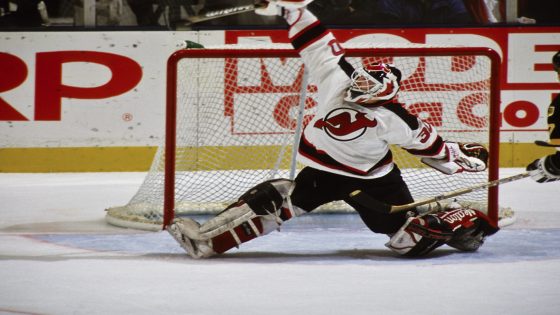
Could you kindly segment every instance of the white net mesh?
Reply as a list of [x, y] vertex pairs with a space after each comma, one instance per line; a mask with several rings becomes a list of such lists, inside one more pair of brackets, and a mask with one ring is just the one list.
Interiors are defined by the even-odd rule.
[[[219, 49], [197, 50], [197, 58], [190, 58], [187, 50], [182, 58], [178, 58], [177, 75], [176, 157], [174, 194], [175, 214], [216, 212], [222, 210], [248, 189], [264, 180], [277, 177], [289, 177], [290, 171], [302, 166], [292, 164], [292, 146], [296, 140], [295, 133], [299, 109], [302, 105], [304, 124], [313, 115], [316, 104], [316, 88], [311, 81], [305, 83], [305, 102], [301, 101], [304, 70], [300, 59], [293, 53], [274, 55], [274, 49], [245, 49], [255, 55], [251, 57], [212, 57], [211, 52], [239, 51], [239, 46], [235, 49]], [[490, 116], [490, 92], [491, 60], [486, 56], [421, 56], [416, 52], [409, 56], [373, 56], [370, 51], [347, 49], [348, 60], [355, 66], [378, 61], [392, 63], [402, 71], [403, 77], [398, 99], [410, 111], [436, 127], [445, 140], [463, 142], [478, 142], [488, 146], [490, 142], [490, 124], [495, 123]], [[143, 229], [159, 229], [162, 221], [164, 192], [165, 154], [163, 145], [158, 151], [148, 175], [137, 193], [127, 205], [109, 209], [107, 217], [110, 223]], [[403, 171], [403, 176], [417, 200], [488, 181], [489, 172], [469, 173], [447, 176], [426, 167], [417, 158], [398, 148], [393, 148], [395, 161]], [[480, 190], [457, 198], [462, 201], [476, 203], [476, 207], [485, 208], [488, 203], [488, 191]], [[324, 208], [339, 210], [348, 208], [343, 203], [337, 203]], [[428, 55], [433, 48], [423, 48]], [[490, 153], [498, 148], [489, 147]]]

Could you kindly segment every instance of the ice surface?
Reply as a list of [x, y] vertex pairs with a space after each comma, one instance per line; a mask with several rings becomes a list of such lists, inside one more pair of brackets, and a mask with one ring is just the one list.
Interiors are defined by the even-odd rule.
[[[191, 260], [166, 232], [141, 232], [108, 226], [103, 219], [105, 207], [124, 205], [132, 196], [144, 178], [145, 173], [88, 173], [84, 174], [0, 174], [0, 314], [318, 314], [558, 314], [560, 305], [560, 183], [538, 184], [528, 179], [502, 185], [500, 192], [501, 204], [516, 209], [517, 222], [489, 238], [477, 253], [461, 253], [444, 246], [424, 259], [405, 259], [397, 257], [384, 247], [387, 237], [369, 232], [355, 214], [330, 214], [300, 217], [286, 223], [280, 231], [255, 240], [222, 256], [206, 260]], [[501, 177], [520, 173], [522, 169], [502, 169]]]

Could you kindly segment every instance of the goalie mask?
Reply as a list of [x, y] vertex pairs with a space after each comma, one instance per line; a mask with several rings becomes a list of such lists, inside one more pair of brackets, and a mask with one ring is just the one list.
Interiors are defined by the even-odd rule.
[[350, 102], [361, 104], [374, 104], [383, 101], [387, 101], [392, 99], [397, 94], [401, 77], [401, 72], [394, 66], [382, 63], [376, 63], [358, 69], [353, 72], [351, 76], [352, 83], [346, 94], [344, 100]]

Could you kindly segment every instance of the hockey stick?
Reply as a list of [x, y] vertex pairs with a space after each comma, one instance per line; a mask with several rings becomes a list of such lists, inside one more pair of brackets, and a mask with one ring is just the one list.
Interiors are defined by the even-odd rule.
[[535, 143], [535, 144], [540, 146], [551, 147], [560, 147], [560, 144], [554, 144], [539, 140], [537, 140], [533, 142]]
[[491, 187], [510, 182], [525, 178], [529, 176], [529, 172], [525, 172], [512, 176], [503, 178], [461, 189], [449, 192], [434, 197], [403, 205], [392, 205], [381, 202], [360, 190], [353, 191], [349, 196], [351, 200], [362, 206], [369, 208], [381, 213], [390, 214], [399, 212], [416, 207], [462, 195], [477, 190]]
[[251, 12], [265, 4], [256, 4], [254, 5], [246, 5], [217, 10], [205, 12], [204, 14], [199, 15], [195, 16], [191, 16], [188, 18], [188, 22], [183, 25], [188, 26], [194, 24], [220, 18], [228, 16], [235, 15], [247, 12]]

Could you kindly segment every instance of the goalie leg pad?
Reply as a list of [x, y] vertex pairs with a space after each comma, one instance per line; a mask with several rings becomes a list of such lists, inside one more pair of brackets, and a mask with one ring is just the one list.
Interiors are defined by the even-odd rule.
[[461, 251], [476, 251], [483, 243], [486, 237], [496, 233], [499, 229], [485, 214], [480, 211], [472, 209], [458, 209], [441, 213], [440, 216], [453, 232], [453, 236], [446, 244]]
[[276, 218], [277, 225], [290, 218], [295, 215], [289, 196], [295, 186], [293, 181], [285, 179], [277, 179], [264, 182], [250, 189], [239, 198], [239, 201], [229, 206], [215, 217], [203, 224], [200, 228], [201, 236], [207, 239], [214, 237], [232, 229], [258, 216], [270, 216], [270, 218]]
[[215, 253], [209, 240], [204, 240], [200, 238], [200, 227], [199, 223], [189, 218], [181, 218], [179, 219], [175, 219], [171, 225], [166, 228], [168, 232], [192, 258], [205, 258], [214, 255]]
[[412, 217], [408, 219], [398, 232], [394, 234], [386, 245], [392, 250], [402, 255], [409, 256], [418, 256], [425, 255], [441, 245], [446, 244], [462, 251], [475, 251], [482, 245], [486, 236], [496, 233], [499, 229], [496, 225], [491, 222], [486, 215], [479, 211], [472, 209], [456, 208], [434, 214], [427, 214], [422, 216]]
[[[303, 213], [300, 209], [292, 207], [289, 195], [295, 186], [292, 180], [278, 179], [261, 183], [249, 190], [239, 198], [237, 202], [229, 206], [215, 217], [196, 227], [189, 220], [184, 225], [180, 219], [176, 220], [169, 230], [174, 237], [189, 254], [196, 258], [204, 258], [216, 254], [222, 253], [241, 244], [279, 228], [283, 222], [298, 214]], [[199, 253], [198, 247], [204, 249], [204, 253]], [[182, 227], [188, 225], [188, 229]]]
[[221, 226], [213, 226], [217, 222], [225, 222], [225, 220], [211, 220], [201, 226], [201, 237], [209, 240], [209, 245], [215, 253], [221, 254], [232, 248], [237, 247], [242, 244], [260, 236], [268, 234], [273, 231], [279, 229], [282, 223], [292, 217], [291, 211], [284, 207], [280, 209], [280, 214], [257, 215], [251, 210], [247, 204], [242, 205], [231, 208], [218, 216], [226, 218], [237, 213], [251, 214], [248, 216], [244, 215], [238, 218], [230, 217], [229, 222]]
[[279, 228], [280, 225], [272, 215], [266, 216], [256, 216], [221, 234], [216, 236], [211, 239], [213, 250], [217, 253], [221, 254], [232, 248], [237, 247], [243, 243], [247, 242], [260, 236], [265, 235]]
[[270, 180], [257, 185], [249, 190], [240, 197], [238, 200], [247, 203], [254, 212], [259, 215], [264, 215], [276, 213], [280, 208], [284, 202], [284, 200], [288, 198], [295, 186], [293, 181], [285, 179], [278, 179], [274, 180]]
[[424, 255], [443, 245], [451, 236], [449, 231], [445, 231], [441, 228], [441, 224], [437, 218], [433, 216], [427, 216], [423, 218], [419, 216], [408, 218], [404, 225], [392, 236], [386, 246], [393, 251], [404, 256], [411, 257], [415, 257]]
[[[284, 220], [278, 221], [278, 216], [274, 215], [258, 216], [249, 208], [247, 204], [242, 205], [229, 208], [214, 218], [200, 225], [195, 221], [189, 218], [183, 218], [175, 219], [173, 223], [166, 229], [186, 252], [190, 256], [194, 258], [207, 258], [217, 254], [221, 254], [232, 248], [237, 247], [241, 244], [263, 235], [267, 234], [278, 228]], [[281, 217], [289, 218], [289, 210], [283, 207]]]

